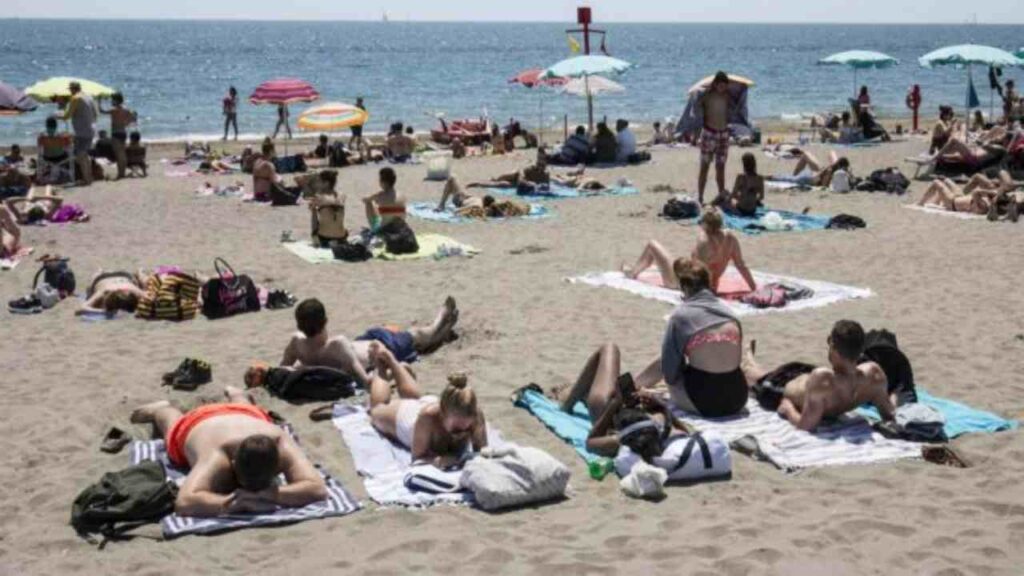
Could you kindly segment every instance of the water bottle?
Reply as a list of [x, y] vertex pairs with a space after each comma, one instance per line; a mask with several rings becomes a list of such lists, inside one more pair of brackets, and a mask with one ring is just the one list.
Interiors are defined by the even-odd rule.
[[590, 477], [595, 480], [601, 481], [609, 474], [614, 471], [614, 464], [611, 459], [602, 457], [588, 462], [588, 469]]

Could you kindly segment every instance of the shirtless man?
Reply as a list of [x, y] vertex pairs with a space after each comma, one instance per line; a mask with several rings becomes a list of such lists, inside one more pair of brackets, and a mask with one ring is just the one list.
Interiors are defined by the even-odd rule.
[[[301, 507], [327, 498], [326, 485], [314, 466], [290, 437], [278, 426], [273, 423], [268, 413], [253, 403], [242, 390], [228, 386], [224, 389], [228, 403], [204, 405], [184, 414], [165, 400], [139, 407], [131, 416], [132, 423], [152, 423], [165, 439], [170, 460], [177, 467], [190, 469], [175, 501], [175, 512], [182, 516], [207, 517], [231, 514], [272, 512], [279, 507]], [[288, 484], [278, 486], [276, 479], [279, 474], [284, 474]]]
[[[858, 363], [864, 347], [865, 335], [863, 328], [856, 322], [848, 320], [840, 320], [834, 326], [828, 340], [829, 349], [828, 354], [830, 367], [808, 367], [806, 372], [796, 376], [787, 382], [771, 382], [771, 388], [775, 391], [784, 386], [777, 410], [779, 414], [801, 430], [812, 431], [826, 418], [839, 416], [866, 403], [874, 405], [884, 420], [893, 420], [896, 407], [888, 392], [886, 375], [878, 364], [871, 362]], [[749, 384], [753, 385], [771, 374], [758, 366], [749, 353], [744, 359], [743, 370]], [[764, 406], [767, 401], [764, 397], [758, 397]]]
[[296, 307], [295, 316], [299, 332], [294, 335], [285, 350], [280, 365], [286, 367], [297, 365], [330, 367], [344, 372], [360, 385], [368, 386], [370, 381], [368, 371], [375, 365], [369, 351], [373, 342], [379, 342], [401, 362], [413, 362], [421, 354], [431, 353], [451, 339], [459, 314], [454, 298], [448, 297], [431, 326], [424, 328], [415, 327], [402, 331], [379, 327], [370, 329], [366, 333], [352, 341], [342, 335], [329, 336], [326, 329], [327, 317], [323, 304], [315, 299], [306, 299]]
[[128, 140], [128, 127], [137, 121], [137, 115], [124, 106], [124, 96], [119, 92], [113, 94], [111, 98], [113, 108], [108, 110], [104, 109], [101, 101], [99, 107], [99, 113], [110, 115], [111, 123], [111, 134], [113, 142], [113, 147], [117, 168], [117, 179], [125, 178], [127, 160], [126, 151]]
[[389, 220], [396, 218], [404, 219], [406, 214], [406, 198], [396, 190], [397, 175], [393, 169], [389, 167], [380, 169], [379, 176], [380, 191], [363, 199], [367, 221], [371, 231], [375, 231]]
[[729, 79], [727, 74], [720, 71], [715, 76], [709, 88], [698, 104], [702, 110], [704, 122], [699, 141], [701, 154], [698, 184], [699, 203], [704, 204], [704, 195], [710, 164], [714, 159], [718, 197], [725, 197], [725, 167], [728, 156], [730, 134], [728, 123], [734, 105], [728, 91]]
[[[712, 208], [704, 212], [701, 223], [701, 232], [691, 258], [703, 262], [708, 268], [711, 275], [711, 285], [713, 290], [717, 291], [719, 282], [729, 264], [733, 263], [752, 291], [757, 289], [756, 283], [743, 258], [738, 238], [728, 230], [722, 230], [723, 222], [721, 214]], [[679, 289], [678, 279], [673, 270], [673, 264], [676, 260], [658, 241], [650, 240], [633, 268], [623, 267], [622, 271], [627, 278], [635, 279], [652, 264], [656, 266], [662, 278], [663, 287]]]

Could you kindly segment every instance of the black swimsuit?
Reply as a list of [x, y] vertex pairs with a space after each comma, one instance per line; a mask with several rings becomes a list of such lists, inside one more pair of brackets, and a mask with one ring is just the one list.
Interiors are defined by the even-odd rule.
[[686, 393], [693, 405], [702, 416], [709, 417], [717, 417], [730, 416], [739, 413], [746, 404], [748, 396], [748, 388], [745, 376], [740, 368], [724, 373], [717, 373], [705, 372], [687, 364], [682, 374], [682, 383]]

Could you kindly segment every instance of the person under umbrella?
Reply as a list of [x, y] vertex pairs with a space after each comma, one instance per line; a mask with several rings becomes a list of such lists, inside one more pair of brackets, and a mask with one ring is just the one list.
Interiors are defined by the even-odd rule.
[[82, 91], [81, 85], [77, 80], [69, 83], [71, 98], [61, 118], [65, 120], [71, 120], [74, 136], [74, 153], [80, 176], [86, 186], [91, 185], [93, 180], [91, 160], [89, 154], [95, 134], [95, 124], [97, 116], [97, 109], [92, 97]]
[[277, 109], [278, 120], [274, 132], [272, 139], [276, 139], [279, 131], [283, 126], [286, 130], [288, 139], [292, 139], [292, 133], [289, 122], [289, 112], [287, 104], [283, 103], [279, 103]]

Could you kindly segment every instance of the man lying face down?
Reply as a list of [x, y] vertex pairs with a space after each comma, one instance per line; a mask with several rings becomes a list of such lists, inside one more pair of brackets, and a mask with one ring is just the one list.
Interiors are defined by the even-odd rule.
[[864, 350], [865, 332], [859, 323], [848, 320], [840, 320], [834, 326], [827, 340], [830, 367], [815, 367], [798, 363], [790, 363], [770, 372], [764, 371], [757, 365], [750, 350], [744, 359], [743, 370], [759, 401], [765, 408], [776, 408], [779, 414], [801, 430], [812, 431], [826, 418], [839, 416], [864, 404], [874, 405], [884, 420], [893, 420], [895, 410], [894, 401], [889, 395], [886, 374], [876, 362], [859, 362]]
[[[227, 403], [203, 405], [185, 414], [165, 401], [159, 401], [137, 408], [131, 418], [133, 423], [152, 423], [165, 439], [169, 458], [176, 467], [190, 469], [175, 501], [175, 512], [183, 516], [206, 517], [229, 514], [274, 512], [278, 507], [301, 507], [326, 499], [327, 491], [324, 481], [311, 462], [285, 431], [273, 423], [266, 411], [252, 403], [243, 391], [229, 386], [225, 388]], [[279, 485], [276, 478], [282, 473], [288, 484]]]

